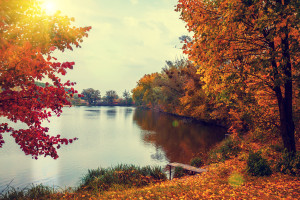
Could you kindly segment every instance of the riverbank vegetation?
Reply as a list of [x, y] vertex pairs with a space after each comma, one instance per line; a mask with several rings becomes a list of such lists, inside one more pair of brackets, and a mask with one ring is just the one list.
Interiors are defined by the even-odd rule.
[[[256, 144], [243, 142], [237, 145], [241, 148], [240, 153], [227, 159], [222, 162], [212, 162], [206, 166], [208, 171], [199, 175], [187, 176], [171, 180], [160, 181], [166, 178], [154, 182], [146, 181], [147, 185], [136, 185], [133, 183], [141, 183], [145, 180], [150, 180], [145, 178], [137, 179], [136, 169], [132, 170], [117, 170], [112, 174], [108, 173], [110, 178], [106, 177], [104, 181], [112, 186], [103, 190], [98, 186], [103, 184], [103, 178], [99, 178], [104, 170], [112, 172], [111, 169], [105, 169], [91, 170], [82, 180], [82, 186], [76, 189], [57, 189], [40, 185], [18, 192], [11, 190], [0, 197], [0, 199], [97, 199], [194, 199], [255, 199], [299, 199], [300, 193], [300, 177], [287, 171], [280, 171], [283, 167], [277, 168], [279, 163], [283, 163], [282, 160], [287, 155], [283, 152], [277, 152], [271, 147], [267, 145], [263, 148], [258, 148]], [[252, 158], [250, 151], [257, 151], [261, 152]], [[271, 175], [269, 170], [265, 170], [266, 174], [262, 174], [264, 166], [270, 167]], [[120, 182], [109, 181], [121, 177]], [[299, 160], [290, 166], [299, 166]], [[155, 177], [163, 177], [159, 171]], [[261, 158], [267, 158], [262, 163]], [[253, 174], [253, 169], [259, 173]], [[224, 148], [222, 144], [218, 148]], [[250, 166], [252, 171], [248, 171]], [[87, 185], [93, 186], [88, 188]], [[290, 164], [285, 163], [286, 166]]]

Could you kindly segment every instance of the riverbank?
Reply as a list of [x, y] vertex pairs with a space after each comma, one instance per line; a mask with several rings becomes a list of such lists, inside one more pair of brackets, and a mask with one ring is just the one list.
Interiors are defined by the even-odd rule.
[[229, 124], [225, 121], [219, 120], [212, 120], [200, 119], [193, 117], [189, 116], [181, 115], [174, 113], [170, 112], [166, 112], [161, 109], [156, 107], [152, 108], [151, 108], [144, 106], [133, 106], [137, 108], [135, 109], [146, 110], [150, 110], [158, 113], [162, 113], [168, 115], [173, 116], [180, 119], [184, 122], [192, 122], [201, 124], [206, 125], [210, 125], [217, 126], [228, 129], [229, 128]]
[[209, 171], [195, 176], [172, 180], [140, 189], [133, 189], [122, 191], [111, 191], [100, 194], [71, 194], [64, 196], [72, 198], [79, 199], [83, 196], [92, 198], [93, 199], [256, 199], [299, 199], [300, 195], [300, 178], [276, 173], [268, 177], [252, 177], [246, 174], [243, 170], [245, 163], [237, 159], [233, 159], [220, 164], [210, 166]]
[[132, 188], [126, 189], [119, 187], [115, 187], [109, 191], [103, 192], [87, 191], [73, 192], [71, 191], [57, 192], [37, 198], [40, 199], [120, 199], [299, 199], [300, 195], [300, 178], [279, 173], [274, 173], [270, 176], [266, 177], [253, 177], [246, 174], [244, 170], [246, 163], [239, 158], [235, 158], [224, 162], [212, 165], [209, 167], [209, 171], [198, 175], [181, 178], [150, 185], [142, 188]]
[[[278, 169], [278, 163], [282, 162], [284, 156], [284, 152], [279, 144], [266, 143], [264, 144], [253, 142], [243, 141], [231, 142], [228, 140], [212, 151], [220, 158], [216, 161], [210, 160], [207, 166], [208, 172], [204, 172], [198, 175], [192, 176], [187, 176], [150, 184], [142, 187], [137, 187], [134, 185], [125, 185], [114, 184], [111, 188], [106, 191], [101, 191], [90, 188], [87, 190], [58, 190], [48, 193], [44, 192], [43, 196], [38, 196], [37, 199], [299, 199], [300, 195], [300, 175], [296, 173], [300, 172], [299, 157], [294, 161], [298, 162], [298, 168], [293, 172], [291, 167], [289, 171], [281, 170], [289, 164], [286, 159], [284, 163], [285, 165]], [[249, 155], [253, 152], [259, 152], [271, 169], [272, 174], [264, 174], [264, 176], [254, 176], [253, 173], [249, 173]], [[258, 165], [259, 174], [264, 171], [264, 166]], [[256, 163], [262, 163], [260, 160]]]

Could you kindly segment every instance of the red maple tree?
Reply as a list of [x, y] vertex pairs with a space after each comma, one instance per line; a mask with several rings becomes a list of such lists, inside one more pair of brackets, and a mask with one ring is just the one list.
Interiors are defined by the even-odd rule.
[[[56, 14], [49, 16], [41, 9], [39, 1], [35, 0], [28, 1], [18, 0], [0, 0], [0, 117], [6, 118], [15, 123], [20, 122], [27, 124], [28, 128], [16, 130], [6, 123], [0, 122], [0, 149], [4, 143], [3, 134], [10, 134], [26, 155], [30, 155], [36, 159], [41, 155], [50, 156], [55, 159], [58, 158], [57, 150], [63, 144], [71, 143], [78, 138], [69, 139], [63, 138], [59, 135], [55, 136], [51, 136], [47, 134], [48, 128], [42, 126], [42, 121], [47, 120], [52, 115], [60, 116], [63, 106], [70, 105], [68, 98], [78, 91], [71, 87], [76, 83], [68, 81], [62, 84], [60, 77], [66, 74], [67, 69], [72, 69], [75, 63], [73, 62], [57, 62], [57, 59], [52, 56], [53, 51], [58, 50], [63, 51], [66, 49], [72, 50], [74, 46], [79, 48], [83, 38], [88, 36], [87, 32], [92, 28], [90, 27], [75, 27], [71, 24], [74, 19], [61, 15], [58, 11]], [[44, 87], [38, 86], [35, 82], [45, 80], [49, 80]], [[70, 88], [69, 91], [65, 91], [66, 86]]]

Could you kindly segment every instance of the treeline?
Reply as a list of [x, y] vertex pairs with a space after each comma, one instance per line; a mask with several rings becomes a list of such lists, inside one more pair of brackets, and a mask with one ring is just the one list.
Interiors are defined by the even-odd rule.
[[[72, 105], [77, 105], [77, 106], [81, 105], [96, 106], [111, 106], [115, 105], [124, 106], [132, 106], [134, 103], [132, 97], [132, 96], [129, 91], [125, 90], [120, 98], [116, 91], [112, 90], [106, 91], [105, 95], [103, 96], [102, 97], [100, 91], [92, 88], [83, 89], [83, 90], [80, 94], [76, 91], [77, 92], [70, 92], [70, 88], [64, 88], [67, 93], [68, 95], [69, 93], [69, 101], [70, 101]], [[42, 87], [46, 87], [46, 83], [36, 81], [35, 84], [38, 86]], [[54, 85], [49, 85], [52, 86]]]
[[92, 88], [87, 88], [89, 89], [85, 89], [80, 93], [82, 94], [74, 95], [74, 96], [71, 100], [72, 105], [79, 105], [100, 106], [111, 106], [115, 105], [124, 106], [129, 106], [133, 105], [133, 101], [131, 95], [128, 91], [124, 90], [122, 97], [119, 97], [119, 96], [116, 91], [112, 90], [106, 91], [105, 96], [102, 97], [100, 91]]
[[[135, 105], [142, 107], [179, 115], [192, 117], [201, 120], [227, 126], [230, 132], [239, 135], [243, 134], [250, 131], [254, 137], [265, 137], [279, 136], [279, 112], [273, 95], [263, 87], [256, 91], [250, 90], [245, 86], [236, 83], [223, 86], [222, 91], [217, 88], [211, 89], [217, 85], [207, 85], [203, 79], [206, 79], [198, 73], [199, 67], [192, 62], [186, 59], [173, 61], [167, 61], [165, 66], [160, 73], [154, 73], [145, 75], [138, 81], [137, 85], [132, 91]], [[298, 91], [300, 85], [295, 85], [296, 90], [294, 106], [295, 110], [294, 120], [299, 123], [299, 105], [300, 99]]]
[[224, 125], [228, 123], [228, 114], [230, 109], [222, 106], [226, 105], [222, 102], [218, 102], [218, 95], [205, 90], [205, 86], [199, 74], [197, 73], [198, 67], [190, 61], [186, 59], [181, 59], [173, 62], [171, 61], [166, 61], [166, 66], [162, 69], [161, 73], [155, 73], [144, 75], [138, 82], [137, 86], [132, 90], [133, 94], [133, 99], [137, 106], [148, 108], [178, 115], [187, 116], [202, 120], [209, 122], [216, 122]]

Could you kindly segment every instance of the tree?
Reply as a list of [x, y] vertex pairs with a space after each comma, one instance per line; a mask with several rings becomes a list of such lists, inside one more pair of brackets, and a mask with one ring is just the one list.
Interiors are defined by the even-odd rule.
[[81, 94], [84, 96], [83, 98], [88, 101], [89, 105], [92, 106], [90, 105], [94, 105], [98, 102], [97, 101], [101, 99], [100, 92], [99, 90], [95, 90], [91, 88], [87, 88], [89, 89], [84, 89]]
[[180, 0], [176, 10], [181, 11], [181, 17], [187, 24], [188, 29], [194, 34], [192, 41], [187, 41], [184, 50], [192, 61], [199, 66], [198, 72], [201, 76], [206, 85], [206, 89], [227, 95], [222, 96], [228, 102], [235, 102], [240, 99], [247, 101], [251, 100], [247, 96], [254, 97], [257, 104], [260, 108], [269, 108], [272, 112], [274, 116], [279, 116], [277, 119], [281, 136], [285, 147], [288, 151], [292, 152], [296, 151], [295, 145], [293, 113], [293, 98], [294, 94], [293, 85], [299, 78], [300, 35], [299, 32], [299, 1], [283, 0], [272, 0], [268, 1], [262, 0], [215, 0], [209, 1], [195, 0]]
[[130, 97], [130, 93], [129, 92], [125, 90], [123, 93], [123, 98], [127, 101]]
[[154, 80], [160, 75], [157, 73], [153, 73], [151, 74], [145, 74], [138, 82], [136, 88], [135, 87], [132, 91], [133, 95], [133, 100], [134, 100], [136, 105], [141, 106], [146, 106], [151, 107], [152, 105], [156, 105], [159, 98], [157, 98], [157, 94], [159, 94], [160, 93], [159, 88], [155, 87]]
[[106, 92], [106, 97], [105, 98], [108, 104], [113, 104], [114, 102], [114, 100], [118, 99], [118, 96], [116, 92], [117, 91], [111, 90], [107, 91]]
[[123, 93], [123, 97], [125, 101], [126, 106], [127, 105], [131, 105], [132, 103], [132, 98], [129, 92], [130, 91], [125, 90]]
[[[67, 49], [72, 50], [72, 46], [79, 47], [83, 37], [88, 37], [87, 33], [91, 27], [74, 27], [71, 23], [73, 19], [63, 16], [59, 12], [49, 17], [40, 7], [40, 1], [36, 0], [27, 1], [19, 0], [0, 0], [0, 98], [0, 116], [6, 118], [15, 123], [20, 122], [27, 124], [28, 128], [17, 130], [11, 127], [9, 124], [0, 122], [0, 149], [4, 143], [2, 135], [7, 132], [14, 138], [26, 155], [30, 155], [37, 159], [39, 155], [50, 156], [55, 159], [58, 158], [57, 150], [63, 144], [72, 143], [74, 139], [61, 138], [60, 135], [50, 137], [47, 133], [49, 128], [41, 126], [42, 120], [47, 120], [52, 115], [60, 116], [63, 105], [71, 105], [67, 98], [77, 92], [71, 87], [67, 93], [65, 87], [73, 86], [75, 83], [68, 81], [63, 84], [58, 76], [65, 75], [68, 69], [72, 69], [75, 63], [73, 62], [67, 62], [61, 63], [56, 61], [52, 54], [55, 49], [62, 51]], [[34, 83], [46, 79], [50, 81], [50, 85], [47, 81], [44, 88]]]

